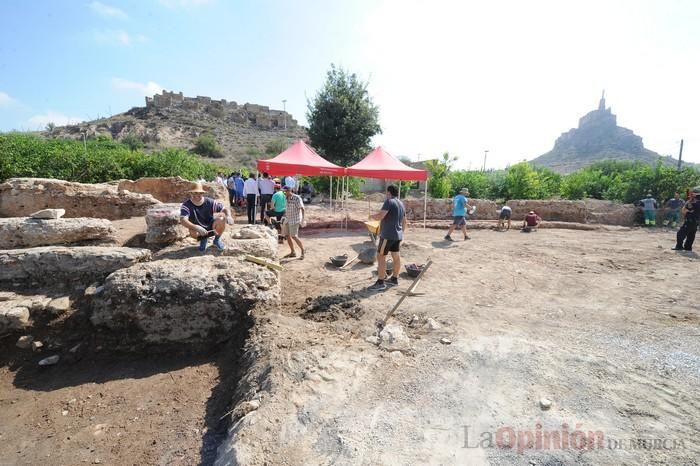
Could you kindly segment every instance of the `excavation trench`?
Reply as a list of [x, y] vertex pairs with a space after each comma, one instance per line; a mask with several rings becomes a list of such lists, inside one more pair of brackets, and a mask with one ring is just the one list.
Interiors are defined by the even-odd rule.
[[[1, 430], [0, 456], [28, 464], [80, 464], [214, 464], [219, 446], [226, 437], [232, 414], [231, 410], [250, 387], [239, 383], [255, 359], [246, 353], [246, 344], [255, 323], [254, 313], [244, 306], [237, 309], [238, 319], [225, 340], [210, 344], [136, 344], [137, 331], [129, 334], [102, 328], [96, 330], [90, 322], [90, 303], [80, 290], [54, 288], [43, 292], [71, 296], [74, 308], [63, 316], [36, 320], [30, 331], [5, 334], [0, 340], [0, 420]], [[18, 336], [29, 334], [44, 347], [35, 351], [15, 347]], [[10, 286], [0, 290], [28, 296], [43, 291]], [[56, 354], [61, 358], [56, 365], [40, 366], [38, 361]]]

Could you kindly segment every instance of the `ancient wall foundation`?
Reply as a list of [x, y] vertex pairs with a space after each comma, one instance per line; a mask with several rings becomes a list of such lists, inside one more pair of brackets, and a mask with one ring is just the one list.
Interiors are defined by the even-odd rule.
[[[513, 220], [521, 220], [531, 210], [535, 211], [546, 221], [553, 221], [631, 226], [638, 223], [642, 217], [640, 208], [630, 204], [625, 204], [608, 201], [592, 200], [571, 201], [567, 200], [512, 200], [505, 203], [513, 209]], [[442, 219], [446, 220], [452, 217], [453, 204], [451, 199], [427, 199], [427, 218], [435, 220]], [[477, 199], [471, 199], [470, 203], [476, 206], [476, 212], [471, 218], [478, 220], [498, 220], [497, 204], [493, 201]], [[424, 209], [424, 199], [403, 199], [408, 218], [412, 220], [422, 220]], [[663, 209], [658, 209], [659, 223], [665, 214]]]

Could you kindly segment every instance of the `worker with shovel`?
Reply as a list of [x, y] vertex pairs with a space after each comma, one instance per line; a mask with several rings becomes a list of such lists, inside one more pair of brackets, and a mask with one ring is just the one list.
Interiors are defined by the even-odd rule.
[[[379, 244], [377, 250], [377, 261], [378, 267], [377, 272], [378, 278], [375, 284], [367, 288], [372, 291], [382, 291], [386, 289], [388, 284], [390, 286], [398, 285], [398, 276], [400, 272], [400, 246], [406, 226], [405, 209], [403, 204], [398, 198], [398, 190], [396, 186], [392, 185], [387, 187], [386, 198], [380, 212], [371, 216], [372, 220], [380, 220]], [[393, 263], [392, 274], [391, 278], [385, 282], [386, 274], [386, 257], [387, 253], [391, 253]]]

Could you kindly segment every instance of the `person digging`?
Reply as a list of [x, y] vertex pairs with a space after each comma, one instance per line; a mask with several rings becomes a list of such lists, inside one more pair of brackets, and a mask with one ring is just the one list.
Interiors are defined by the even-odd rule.
[[220, 236], [225, 232], [226, 224], [233, 225], [234, 221], [230, 209], [221, 202], [204, 195], [206, 193], [201, 183], [196, 183], [189, 193], [190, 199], [182, 203], [180, 214], [180, 224], [187, 228], [191, 237], [199, 240], [199, 252], [205, 252], [208, 245], [208, 237], [214, 236], [213, 245], [220, 250], [224, 250], [225, 246]]
[[[406, 225], [405, 208], [403, 204], [398, 198], [398, 188], [393, 185], [387, 186], [386, 199], [379, 213], [372, 215], [371, 219], [376, 220], [380, 220], [380, 225], [379, 242], [377, 250], [377, 279], [376, 283], [367, 289], [371, 291], [382, 291], [387, 289], [387, 286], [393, 286], [398, 285], [398, 276], [400, 272], [400, 244], [403, 240], [406, 229]], [[392, 257], [392, 262], [393, 266], [391, 279], [385, 281], [387, 273], [386, 268], [386, 256], [389, 252]]]

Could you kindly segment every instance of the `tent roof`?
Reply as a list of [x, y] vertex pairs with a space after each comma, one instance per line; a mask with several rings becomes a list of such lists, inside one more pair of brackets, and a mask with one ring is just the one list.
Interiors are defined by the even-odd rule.
[[426, 180], [429, 173], [425, 170], [416, 169], [409, 167], [384, 150], [382, 147], [377, 147], [362, 160], [354, 165], [347, 168], [347, 174], [353, 176], [360, 177], [386, 179], [401, 180]]
[[257, 167], [259, 171], [281, 176], [293, 175], [314, 176], [324, 175], [329, 176], [341, 176], [345, 175], [345, 168], [336, 165], [324, 159], [302, 140], [299, 139], [284, 151], [272, 159], [264, 160], [258, 160]]

